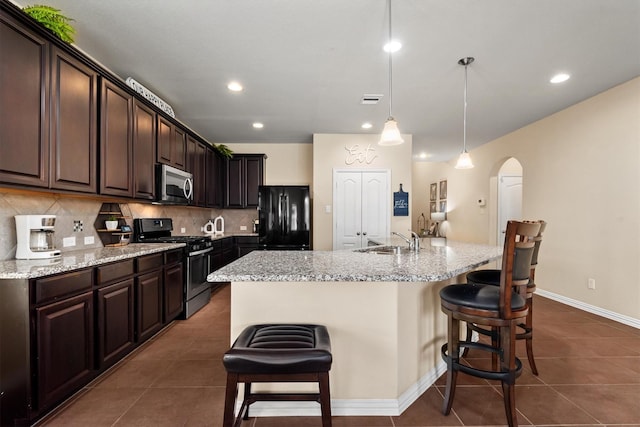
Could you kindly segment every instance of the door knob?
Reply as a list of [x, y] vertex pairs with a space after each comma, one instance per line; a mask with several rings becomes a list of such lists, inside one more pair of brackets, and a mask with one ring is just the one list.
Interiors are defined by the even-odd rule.
[[356, 234], [357, 236], [361, 236], [359, 235], [362, 233], [358, 232]]
[[363, 236], [364, 234], [366, 237], [367, 233], [368, 232], [363, 232]]

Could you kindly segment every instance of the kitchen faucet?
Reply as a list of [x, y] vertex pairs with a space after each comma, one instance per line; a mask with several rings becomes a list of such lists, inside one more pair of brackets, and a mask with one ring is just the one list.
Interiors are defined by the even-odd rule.
[[420, 239], [417, 234], [410, 230], [411, 232], [412, 237], [413, 235], [413, 239], [409, 239], [409, 238], [401, 234], [394, 231], [391, 232], [391, 234], [394, 234], [399, 237], [403, 239], [408, 244], [410, 249], [412, 249], [416, 251], [420, 250]]

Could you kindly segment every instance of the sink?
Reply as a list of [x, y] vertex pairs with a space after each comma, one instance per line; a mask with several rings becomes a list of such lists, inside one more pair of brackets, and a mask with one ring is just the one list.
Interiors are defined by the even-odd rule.
[[393, 255], [397, 255], [410, 253], [414, 250], [408, 247], [398, 246], [376, 246], [355, 250], [355, 252], [366, 253], [382, 254]]

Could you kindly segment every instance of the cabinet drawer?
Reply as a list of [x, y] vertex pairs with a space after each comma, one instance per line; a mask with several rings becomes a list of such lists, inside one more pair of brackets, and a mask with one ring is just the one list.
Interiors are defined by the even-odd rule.
[[174, 250], [166, 252], [165, 253], [165, 263], [166, 265], [173, 264], [179, 262], [181, 262], [183, 258], [183, 251], [184, 250], [180, 249], [178, 250]]
[[164, 262], [164, 253], [157, 253], [150, 255], [144, 256], [137, 259], [137, 272], [139, 273], [159, 268], [161, 268]]
[[117, 280], [123, 278], [130, 276], [134, 273], [134, 259], [127, 260], [118, 262], [97, 267], [98, 276], [97, 277], [99, 286], [100, 285], [106, 284]]
[[38, 304], [58, 298], [69, 296], [74, 294], [91, 288], [93, 284], [92, 277], [92, 268], [71, 273], [43, 278], [35, 280], [35, 299], [34, 303]]

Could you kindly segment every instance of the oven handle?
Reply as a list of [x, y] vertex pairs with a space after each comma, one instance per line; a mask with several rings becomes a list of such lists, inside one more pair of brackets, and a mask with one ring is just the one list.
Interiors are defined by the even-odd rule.
[[208, 248], [201, 250], [193, 252], [189, 252], [188, 255], [190, 257], [208, 253], [213, 251], [214, 248], [212, 247], [210, 248]]

